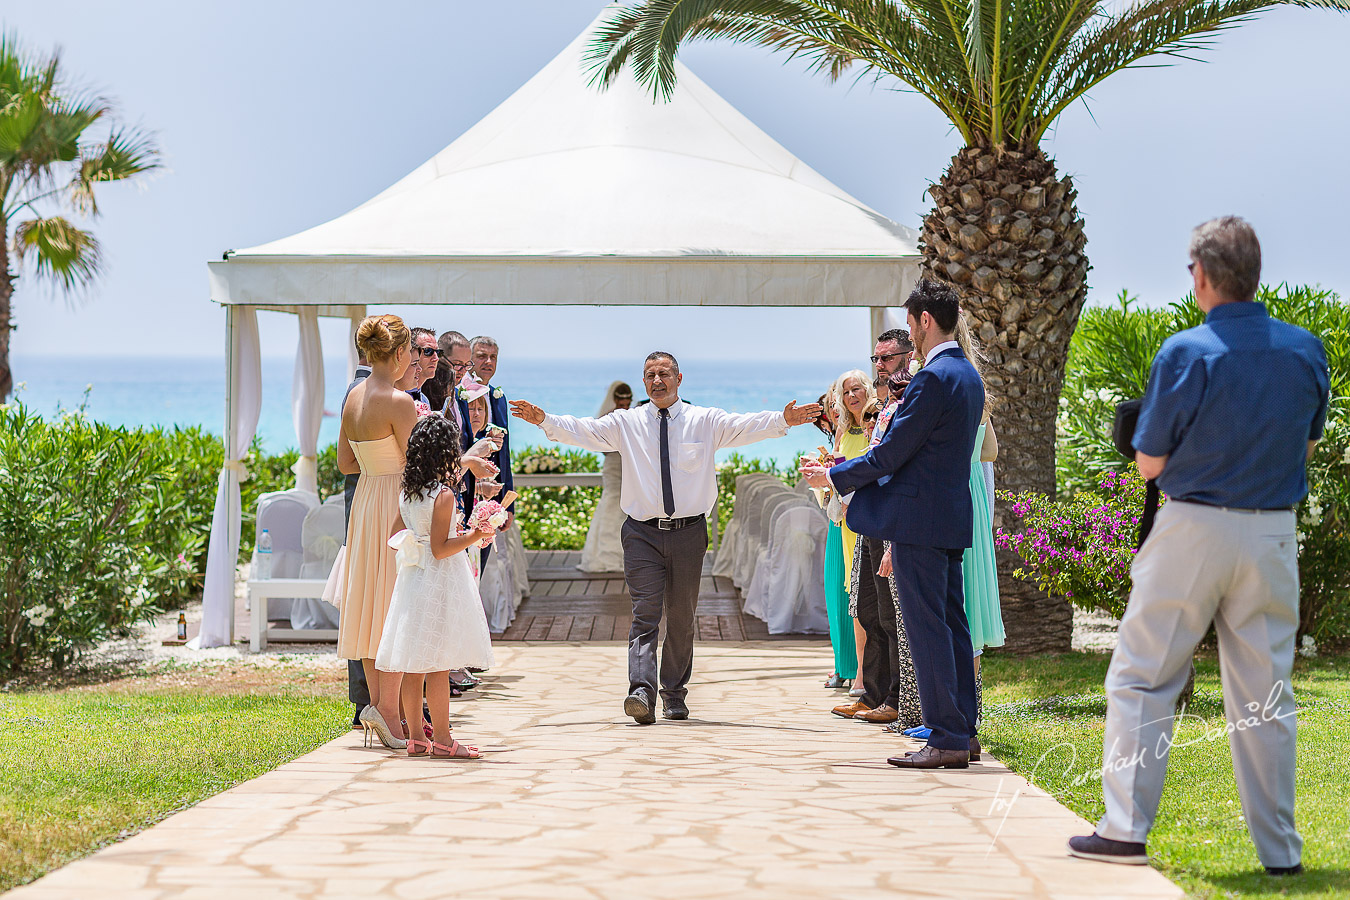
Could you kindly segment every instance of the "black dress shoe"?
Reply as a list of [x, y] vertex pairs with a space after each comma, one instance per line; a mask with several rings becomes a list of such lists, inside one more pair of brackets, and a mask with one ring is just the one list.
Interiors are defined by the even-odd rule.
[[1069, 854], [1075, 857], [1105, 862], [1133, 865], [1145, 865], [1148, 861], [1145, 843], [1118, 841], [1101, 837], [1095, 833], [1087, 836], [1077, 836], [1070, 838], [1068, 842]]
[[977, 737], [971, 737], [969, 743], [969, 761], [974, 762], [981, 760], [982, 748]]
[[930, 746], [926, 746], [920, 750], [901, 757], [892, 757], [887, 759], [888, 764], [901, 768], [931, 769], [944, 768], [954, 768], [961, 769], [968, 768], [969, 760], [969, 752], [962, 750], [947, 750]]
[[672, 698], [664, 700], [663, 705], [663, 717], [670, 720], [686, 720], [689, 716], [689, 711], [687, 706], [683, 699]]
[[647, 697], [646, 691], [638, 689], [629, 694], [624, 701], [624, 713], [634, 719], [636, 723], [646, 725], [655, 723], [655, 717], [651, 703]]
[[1298, 863], [1293, 866], [1287, 867], [1264, 867], [1266, 874], [1270, 876], [1284, 876], [1299, 875], [1304, 873], [1304, 868], [1302, 864]]

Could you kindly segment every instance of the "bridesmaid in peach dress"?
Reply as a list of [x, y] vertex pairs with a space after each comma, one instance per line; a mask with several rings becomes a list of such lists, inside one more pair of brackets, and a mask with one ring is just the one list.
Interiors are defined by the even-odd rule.
[[[412, 397], [394, 386], [411, 364], [411, 334], [399, 316], [382, 315], [365, 318], [358, 329], [357, 344], [364, 352], [372, 370], [370, 376], [352, 390], [344, 407], [338, 443], [338, 468], [345, 474], [361, 474], [353, 499], [345, 557], [336, 576], [340, 611], [338, 657], [362, 661], [372, 703], [359, 714], [386, 744], [396, 748], [404, 746], [399, 705], [400, 673], [379, 672], [373, 666], [396, 576], [395, 551], [387, 545], [391, 525], [400, 519], [398, 500], [408, 438], [418, 418]], [[420, 723], [420, 709], [413, 720]]]

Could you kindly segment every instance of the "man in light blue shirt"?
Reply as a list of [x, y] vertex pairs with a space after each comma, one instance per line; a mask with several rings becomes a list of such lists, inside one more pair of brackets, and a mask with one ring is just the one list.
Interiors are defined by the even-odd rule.
[[1093, 834], [1070, 839], [1071, 855], [1111, 862], [1146, 864], [1146, 839], [1158, 810], [1172, 735], [1173, 715], [1196, 646], [1213, 623], [1218, 637], [1222, 682], [1233, 760], [1245, 820], [1265, 871], [1275, 876], [1301, 873], [1302, 840], [1295, 827], [1295, 712], [1291, 681], [1298, 617], [1298, 558], [1294, 508], [1308, 492], [1306, 462], [1322, 433], [1328, 406], [1329, 376], [1322, 341], [1305, 330], [1270, 318], [1263, 305], [1254, 301], [1260, 278], [1260, 246], [1250, 225], [1234, 216], [1203, 223], [1192, 234], [1190, 252], [1196, 304], [1207, 314], [1205, 324], [1168, 338], [1154, 361], [1133, 442], [1139, 470], [1169, 497], [1132, 566], [1133, 586], [1106, 681], [1108, 705], [1102, 773], [1106, 811]]

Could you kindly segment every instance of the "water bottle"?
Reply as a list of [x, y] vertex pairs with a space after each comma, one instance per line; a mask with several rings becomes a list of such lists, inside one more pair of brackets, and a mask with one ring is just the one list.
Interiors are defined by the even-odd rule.
[[271, 537], [267, 529], [263, 529], [258, 539], [255, 557], [255, 565], [256, 571], [253, 580], [270, 580], [272, 576], [272, 557], [273, 547]]

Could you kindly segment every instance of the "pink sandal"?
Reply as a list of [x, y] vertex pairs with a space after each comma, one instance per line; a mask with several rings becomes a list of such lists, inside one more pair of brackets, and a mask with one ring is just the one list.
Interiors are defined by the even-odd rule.
[[[430, 755], [433, 746], [438, 746], [429, 741], [420, 741], [412, 738], [408, 738], [406, 748], [408, 757], [424, 757]], [[418, 749], [419, 747], [424, 749]]]
[[[481, 755], [478, 748], [462, 744], [453, 738], [449, 746], [432, 741], [430, 745], [431, 750], [430, 754], [431, 758], [440, 759], [480, 759]], [[438, 754], [437, 750], [446, 751]]]

